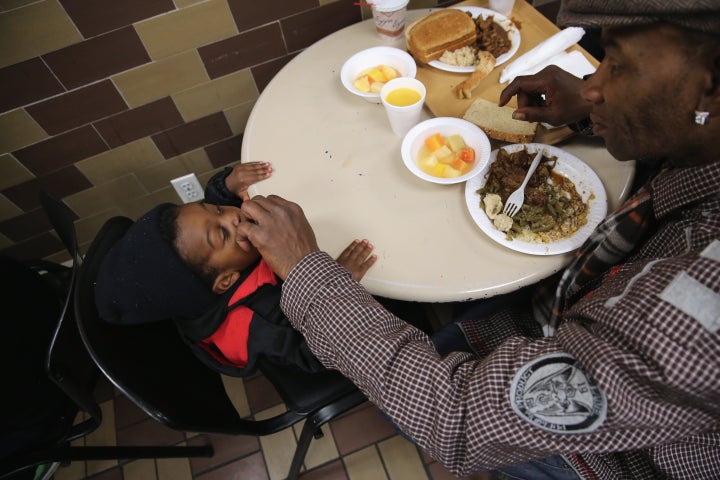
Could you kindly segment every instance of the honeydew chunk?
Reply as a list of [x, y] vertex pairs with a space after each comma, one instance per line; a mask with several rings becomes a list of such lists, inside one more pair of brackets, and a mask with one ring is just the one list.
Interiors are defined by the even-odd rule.
[[454, 155], [450, 148], [446, 145], [443, 146], [436, 150], [434, 153], [439, 161], [443, 163], [451, 163], [454, 159]]
[[445, 165], [444, 176], [447, 178], [451, 178], [460, 176], [462, 174], [461, 171], [454, 168], [449, 165]]
[[448, 137], [447, 142], [453, 152], [458, 152], [467, 145], [465, 143], [461, 135], [456, 134]]
[[425, 156], [420, 156], [418, 163], [419, 166], [427, 171], [431, 171], [438, 163], [436, 156], [432, 153], [428, 152]]

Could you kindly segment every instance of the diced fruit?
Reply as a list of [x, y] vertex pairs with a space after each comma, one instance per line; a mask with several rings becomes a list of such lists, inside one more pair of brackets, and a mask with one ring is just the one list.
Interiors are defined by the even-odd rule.
[[369, 78], [371, 83], [374, 82], [386, 82], [386, 80], [385, 76], [380, 69], [376, 68], [372, 68], [367, 74]]
[[438, 163], [438, 164], [434, 166], [431, 172], [432, 175], [439, 177], [443, 177], [446, 169], [447, 165], [440, 163]]
[[465, 162], [463, 162], [459, 157], [455, 157], [451, 163], [449, 165], [453, 168], [459, 170], [463, 170], [461, 169], [465, 166]]
[[386, 78], [386, 82], [399, 76], [399, 73], [393, 68], [388, 66], [382, 65], [378, 66]]
[[461, 175], [463, 173], [459, 170], [454, 168], [449, 165], [445, 165], [444, 176], [447, 178], [451, 178], [456, 177]]
[[375, 93], [379, 93], [384, 85], [386, 83], [382, 82], [378, 82], [373, 82], [370, 86], [370, 92]]
[[438, 162], [436, 156], [432, 153], [430, 153], [426, 156], [421, 157], [418, 163], [421, 169], [423, 169], [427, 171], [432, 169]]
[[452, 151], [457, 152], [466, 147], [464, 140], [461, 135], [454, 134], [448, 137], [447, 141]]
[[443, 146], [445, 142], [440, 134], [437, 133], [425, 139], [425, 144], [431, 152], [433, 152]]
[[370, 92], [370, 84], [367, 77], [363, 75], [363, 77], [358, 78], [353, 84], [354, 87], [359, 90], [363, 92], [368, 93]]
[[439, 161], [443, 163], [450, 163], [454, 160], [455, 156], [447, 145], [443, 145], [434, 152]]
[[465, 147], [460, 150], [458, 154], [458, 158], [464, 162], [469, 163], [470, 163], [474, 162], [475, 158], [475, 150], [469, 147]]

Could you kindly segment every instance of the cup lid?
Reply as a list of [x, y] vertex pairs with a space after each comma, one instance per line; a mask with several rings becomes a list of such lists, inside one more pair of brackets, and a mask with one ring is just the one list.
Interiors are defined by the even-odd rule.
[[394, 11], [407, 6], [410, 0], [373, 0], [371, 3], [374, 9], [381, 12], [388, 11]]

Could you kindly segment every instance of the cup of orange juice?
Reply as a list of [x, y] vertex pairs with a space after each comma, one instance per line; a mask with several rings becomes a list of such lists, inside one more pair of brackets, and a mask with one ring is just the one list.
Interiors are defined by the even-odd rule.
[[423, 83], [414, 78], [400, 77], [389, 81], [383, 86], [380, 92], [380, 97], [386, 111], [393, 132], [400, 136], [404, 136], [408, 131], [420, 121], [426, 93], [426, 89]]

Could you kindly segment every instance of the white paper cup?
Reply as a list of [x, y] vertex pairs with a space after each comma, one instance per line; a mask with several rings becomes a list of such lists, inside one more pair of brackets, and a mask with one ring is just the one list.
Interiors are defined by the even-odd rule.
[[[416, 79], [404, 77], [400, 77], [389, 81], [382, 88], [380, 92], [380, 97], [386, 111], [390, 125], [394, 133], [400, 136], [404, 136], [412, 127], [419, 123], [421, 116], [426, 94], [426, 89], [423, 83]], [[409, 89], [419, 93], [420, 97], [416, 102], [410, 105], [396, 105], [388, 102], [388, 95], [399, 89]]]
[[495, 11], [504, 16], [509, 17], [514, 6], [514, 0], [489, 0], [489, 8], [494, 11]]
[[376, 0], [370, 4], [373, 16], [378, 35], [385, 40], [392, 41], [400, 37], [404, 33], [407, 7], [409, 0]]

